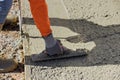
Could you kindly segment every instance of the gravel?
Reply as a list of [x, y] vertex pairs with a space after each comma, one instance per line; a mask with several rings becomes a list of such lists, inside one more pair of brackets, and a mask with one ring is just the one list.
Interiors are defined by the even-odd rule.
[[[16, 60], [18, 63], [18, 65], [17, 70], [16, 68], [13, 72], [5, 73], [0, 73], [0, 80], [24, 80], [24, 55], [22, 41], [20, 37], [19, 31], [20, 33], [18, 23], [14, 24], [16, 25], [10, 24], [8, 24], [4, 26], [3, 31], [0, 32], [0, 57], [6, 58], [7, 59], [11, 58]], [[17, 0], [13, 0], [13, 5], [8, 15], [17, 15], [18, 8], [18, 4]]]

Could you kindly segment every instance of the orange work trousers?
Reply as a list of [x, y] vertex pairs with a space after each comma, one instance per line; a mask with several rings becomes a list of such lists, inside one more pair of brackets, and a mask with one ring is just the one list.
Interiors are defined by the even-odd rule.
[[46, 2], [46, 0], [29, 0], [30, 4], [31, 12], [33, 16], [33, 18], [37, 27], [39, 30], [42, 36], [44, 37], [50, 34], [51, 32], [52, 34], [52, 31], [50, 27], [50, 21], [48, 15], [48, 10]]

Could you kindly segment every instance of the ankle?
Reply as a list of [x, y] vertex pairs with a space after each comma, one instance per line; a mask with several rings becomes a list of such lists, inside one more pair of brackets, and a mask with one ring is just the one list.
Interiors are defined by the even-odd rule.
[[45, 37], [42, 38], [44, 39], [46, 46], [46, 48], [50, 48], [54, 46], [55, 45], [57, 41], [56, 40], [51, 33], [50, 35], [49, 35]]

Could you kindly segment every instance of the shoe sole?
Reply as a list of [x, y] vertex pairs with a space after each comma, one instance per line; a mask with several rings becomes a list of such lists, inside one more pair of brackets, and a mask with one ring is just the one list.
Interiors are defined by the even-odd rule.
[[48, 56], [45, 54], [39, 53], [41, 54], [35, 54], [31, 55], [31, 59], [33, 62], [37, 62], [40, 61], [38, 62], [43, 61], [48, 61], [53, 60], [64, 59], [76, 57], [84, 57], [88, 55], [88, 51], [86, 50], [79, 50], [81, 49], [75, 51], [69, 50], [64, 51], [64, 53], [60, 55], [54, 56]]

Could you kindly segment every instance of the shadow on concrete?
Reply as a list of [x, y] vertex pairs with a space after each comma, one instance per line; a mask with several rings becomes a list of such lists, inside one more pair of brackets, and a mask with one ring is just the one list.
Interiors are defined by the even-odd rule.
[[[30, 56], [25, 56], [26, 62], [25, 64], [28, 65], [38, 66], [42, 66], [55, 67], [68, 67], [73, 66], [77, 67], [82, 66], [94, 66], [111, 65], [116, 65], [120, 64], [120, 25], [112, 25], [104, 26], [96, 24], [92, 22], [88, 21], [84, 19], [74, 19], [76, 20], [71, 19], [67, 20], [69, 19], [50, 18], [51, 24], [53, 26], [61, 26], [66, 27], [70, 29], [75, 32], [79, 33], [81, 35], [67, 38], [67, 40], [73, 43], [83, 42], [86, 43], [93, 40], [96, 45], [97, 46], [88, 53], [89, 55], [86, 57], [80, 58], [82, 57], [76, 57], [68, 59], [57, 60], [51, 61], [41, 62], [37, 62], [35, 63], [30, 60]], [[23, 23], [26, 24], [34, 25], [34, 22], [32, 18], [24, 18]]]
[[[88, 21], [84, 19], [66, 19], [54, 18], [50, 18], [51, 26], [55, 26], [60, 27], [58, 26], [62, 27], [60, 26], [65, 27], [71, 29], [72, 31], [80, 34], [79, 36], [75, 36], [67, 38], [67, 40], [71, 42], [76, 43], [80, 41], [86, 42], [91, 41], [93, 41], [95, 39], [111, 36], [115, 34], [120, 34], [120, 25], [112, 25], [104, 26], [96, 24], [90, 21]], [[33, 19], [34, 18], [25, 18], [24, 16], [23, 20], [23, 24], [35, 25]], [[36, 36], [31, 36], [31, 37], [36, 38], [41, 38]]]

